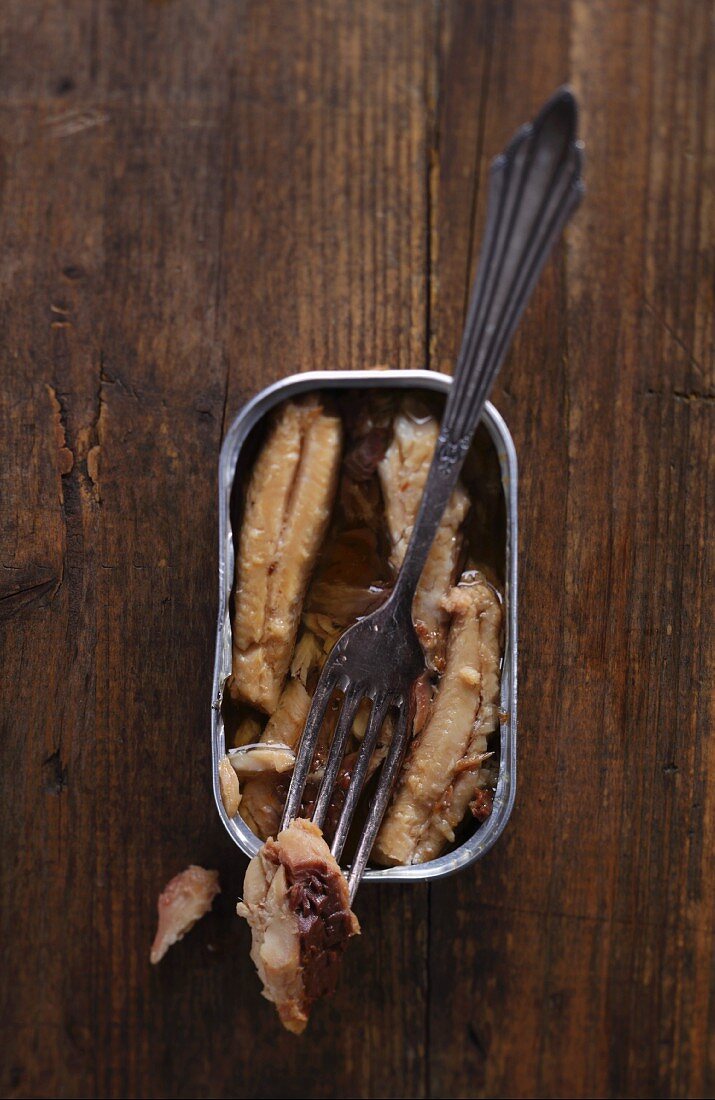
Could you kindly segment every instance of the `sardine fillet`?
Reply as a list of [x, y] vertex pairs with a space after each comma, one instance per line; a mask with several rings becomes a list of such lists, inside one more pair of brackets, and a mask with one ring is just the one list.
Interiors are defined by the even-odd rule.
[[310, 708], [311, 697], [301, 681], [290, 677], [281, 695], [277, 707], [266, 726], [261, 738], [262, 742], [283, 744], [291, 749], [295, 749], [301, 737]]
[[252, 930], [251, 955], [263, 985], [263, 995], [275, 1004], [282, 1023], [288, 1030], [298, 1034], [304, 1030], [313, 1004], [320, 997], [332, 992], [336, 984], [341, 956], [349, 938], [361, 931], [357, 919], [350, 909], [347, 883], [318, 828], [310, 822], [297, 818], [274, 839], [269, 839], [249, 864], [244, 883], [244, 897], [237, 907], [238, 914], [246, 918]]
[[479, 766], [487, 748], [486, 735], [497, 727], [498, 719], [502, 612], [497, 596], [481, 575], [475, 574], [474, 583], [463, 583], [452, 589], [443, 606], [452, 617], [447, 644], [446, 667], [438, 688], [426, 726], [415, 742], [404, 767], [398, 789], [388, 810], [372, 853], [373, 860], [386, 865], [420, 863], [436, 857], [452, 837], [453, 831], [462, 819], [480, 781]]
[[[392, 549], [391, 562], [395, 570], [399, 569], [404, 558], [422, 497], [439, 430], [439, 423], [432, 417], [416, 418], [401, 410], [395, 417], [392, 442], [378, 467]], [[430, 666], [439, 668], [442, 662], [448, 617], [441, 603], [455, 580], [461, 546], [460, 528], [469, 507], [469, 498], [462, 484], [458, 483], [446, 508], [417, 589], [413, 606], [413, 617]]]
[[236, 564], [236, 594], [233, 627], [233, 666], [229, 688], [232, 698], [250, 703], [269, 714], [275, 710], [290, 663], [306, 589], [326, 529], [335, 496], [342, 439], [341, 419], [324, 413], [316, 401], [289, 402], [283, 406], [254, 467], [248, 490]]
[[[247, 779], [241, 784], [242, 799], [240, 807], [241, 815], [252, 830], [263, 839], [274, 833], [280, 822], [285, 791], [277, 789], [278, 774], [267, 769], [265, 773]], [[299, 679], [290, 678], [282, 692], [278, 704], [261, 737], [261, 742], [280, 743], [290, 749], [295, 749], [301, 737], [310, 707], [311, 697]]]

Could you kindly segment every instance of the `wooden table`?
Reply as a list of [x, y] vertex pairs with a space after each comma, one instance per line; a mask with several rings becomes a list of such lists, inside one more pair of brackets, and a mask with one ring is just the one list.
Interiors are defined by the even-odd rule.
[[[2, 7], [2, 462], [0, 466], [2, 695], [0, 1083], [5, 1097], [703, 1097], [715, 1092], [715, 746], [712, 733], [713, 627], [707, 587], [712, 512], [715, 104], [713, 7], [709, 0], [550, 0], [324, 3], [107, 0], [6, 0]], [[341, 988], [300, 1041], [280, 1030], [251, 970], [247, 929], [232, 915], [245, 864], [221, 828], [211, 798], [208, 730], [216, 600], [216, 465], [223, 432], [243, 402], [268, 381], [305, 368], [452, 367], [483, 221], [487, 164], [514, 130], [565, 79], [580, 95], [589, 197], [541, 282], [495, 396], [515, 436], [521, 464], [520, 767], [517, 807], [502, 842], [478, 867], [431, 888], [364, 888], [357, 906], [365, 935], [348, 953]], [[224, 892], [213, 913], [156, 969], [147, 964], [158, 890], [190, 861], [220, 868]]]

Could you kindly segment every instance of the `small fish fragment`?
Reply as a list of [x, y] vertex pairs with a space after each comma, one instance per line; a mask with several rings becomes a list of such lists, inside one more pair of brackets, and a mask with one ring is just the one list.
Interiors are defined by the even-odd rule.
[[413, 688], [414, 704], [413, 736], [420, 734], [428, 720], [433, 702], [434, 694], [433, 686], [426, 672], [416, 680]]
[[229, 761], [235, 776], [241, 780], [249, 780], [253, 777], [266, 773], [281, 774], [292, 770], [295, 760], [295, 754], [293, 750], [283, 745], [275, 744], [263, 744], [259, 742], [243, 750], [232, 750], [229, 756]]
[[239, 780], [228, 756], [224, 755], [219, 762], [218, 771], [221, 797], [224, 808], [229, 818], [233, 818], [238, 811], [241, 800]]
[[311, 697], [300, 679], [290, 678], [282, 693], [276, 709], [272, 715], [261, 737], [263, 743], [279, 743], [291, 749], [295, 748], [299, 741], [309, 712]]
[[302, 634], [296, 646], [290, 666], [290, 676], [298, 680], [307, 690], [309, 681], [317, 680], [317, 674], [322, 666], [324, 655], [322, 643], [311, 631], [306, 629]]
[[170, 947], [181, 939], [211, 908], [214, 898], [220, 891], [218, 872], [195, 865], [190, 866], [170, 880], [158, 898], [158, 926], [150, 954], [150, 960], [152, 964], [158, 963]]
[[246, 781], [242, 793], [240, 812], [242, 818], [257, 837], [263, 840], [276, 833], [280, 826], [283, 808], [286, 798], [290, 777], [289, 773], [278, 774], [275, 770], [269, 770], [255, 775]]
[[469, 808], [476, 820], [482, 823], [490, 816], [493, 808], [494, 796], [493, 791], [487, 788], [477, 790], [474, 798], [469, 804]]
[[[399, 570], [405, 555], [420, 504], [439, 432], [439, 424], [435, 418], [422, 412], [408, 400], [403, 403], [394, 420], [392, 441], [378, 468], [385, 506], [385, 513], [392, 547], [391, 563], [395, 571]], [[469, 496], [459, 481], [447, 506], [423, 571], [413, 604], [413, 618], [430, 668], [441, 671], [444, 660], [444, 650], [449, 618], [442, 601], [455, 581], [462, 546], [461, 527], [469, 508]]]
[[262, 729], [261, 725], [253, 716], [245, 716], [239, 723], [235, 731], [233, 738], [233, 747], [239, 747], [245, 744], [257, 741], [261, 735]]
[[249, 484], [236, 562], [236, 593], [233, 626], [233, 662], [229, 691], [234, 702], [244, 701], [271, 715], [275, 711], [290, 663], [307, 585], [326, 530], [336, 492], [342, 440], [341, 418], [326, 413], [317, 399], [287, 402], [279, 411], [270, 434], [257, 459]]
[[487, 735], [498, 727], [502, 612], [498, 596], [479, 573], [466, 574], [443, 603], [452, 617], [447, 646], [446, 664], [425, 727], [413, 743], [395, 795], [385, 817], [372, 854], [373, 860], [386, 865], [421, 863], [437, 857], [454, 836], [454, 831], [465, 816], [480, 787], [485, 786], [491, 775], [483, 766], [492, 754], [487, 752]]
[[252, 934], [251, 954], [263, 986], [263, 995], [275, 1004], [282, 1023], [291, 1032], [299, 1034], [305, 1029], [312, 1006], [318, 998], [332, 993], [337, 981], [341, 957], [349, 939], [360, 932], [359, 924], [350, 907], [346, 880], [317, 827], [306, 820], [296, 819], [274, 839], [269, 839], [250, 863], [246, 873], [243, 898], [236, 911], [249, 922]]
[[[279, 826], [287, 788], [283, 775], [289, 780], [294, 761], [294, 750], [299, 742], [309, 710], [311, 698], [300, 679], [292, 678], [287, 682], [274, 713], [267, 724], [259, 742], [266, 748], [257, 748], [244, 754], [232, 754], [231, 760], [234, 768], [243, 773], [241, 815], [252, 830], [262, 839], [275, 834]], [[269, 745], [282, 748], [268, 748]]]

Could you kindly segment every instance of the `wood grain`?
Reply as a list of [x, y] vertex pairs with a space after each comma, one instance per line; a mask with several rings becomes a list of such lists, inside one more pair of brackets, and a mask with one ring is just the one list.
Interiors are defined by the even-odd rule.
[[[0, 568], [1, 688], [0, 1085], [5, 1096], [155, 1097], [702, 1096], [715, 1092], [712, 935], [715, 931], [712, 566], [715, 105], [713, 94], [713, 5], [707, 0], [385, 0], [287, 3], [222, 0], [7, 0], [0, 12], [1, 361]], [[562, 80], [577, 87], [587, 148], [588, 199], [537, 290], [496, 393], [521, 458], [520, 770], [517, 808], [502, 842], [478, 867], [431, 889], [365, 889], [358, 904], [365, 935], [348, 955], [341, 988], [300, 1042], [282, 1032], [259, 994], [234, 906], [245, 867], [212, 810], [207, 746], [215, 601], [215, 474], [222, 433], [244, 400], [263, 385], [293, 370], [371, 365], [452, 367], [478, 249], [488, 160]], [[224, 891], [213, 911], [156, 970], [147, 965], [158, 889], [191, 860], [220, 868]]]
[[[470, 150], [447, 145], [439, 169], [450, 248], [440, 252], [438, 285], [450, 287], [447, 306], [432, 309], [432, 342], [441, 361], [453, 355], [459, 275], [466, 265], [454, 242], [474, 240], [466, 202], [461, 236], [450, 205], [476, 160], [478, 176], [531, 97], [533, 105], [567, 76], [580, 94], [589, 194], [520, 331], [496, 399], [511, 424], [521, 457], [520, 779], [517, 808], [504, 843], [476, 871], [433, 889], [430, 949], [431, 1090], [436, 1095], [489, 1096], [700, 1096], [712, 1091], [712, 1012], [707, 999], [712, 980], [713, 879], [710, 859], [714, 788], [711, 725], [712, 624], [706, 614], [707, 516], [712, 513], [712, 266], [713, 219], [704, 194], [715, 148], [712, 78], [703, 67], [711, 49], [707, 5], [527, 4], [480, 9], [485, 46], [479, 66], [465, 49], [476, 14], [471, 4], [450, 7], [443, 32], [450, 84], [460, 86], [460, 97], [443, 96], [440, 133], [452, 133], [467, 96], [481, 107]], [[453, 1057], [453, 1036], [463, 1035], [469, 1071]], [[456, 913], [456, 935], [437, 934]], [[477, 193], [477, 222], [483, 215], [483, 195]]]

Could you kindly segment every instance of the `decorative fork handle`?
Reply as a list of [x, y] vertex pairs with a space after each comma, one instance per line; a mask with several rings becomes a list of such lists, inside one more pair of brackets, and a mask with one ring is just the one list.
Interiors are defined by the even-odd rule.
[[533, 122], [521, 128], [491, 166], [484, 243], [468, 309], [466, 325], [439, 436], [416, 521], [393, 595], [406, 600], [414, 594], [445, 508], [454, 489], [487, 398], [538, 277], [559, 234], [585, 192], [581, 178], [582, 150], [576, 139], [577, 113], [576, 100], [568, 88], [562, 88], [546, 103]]

